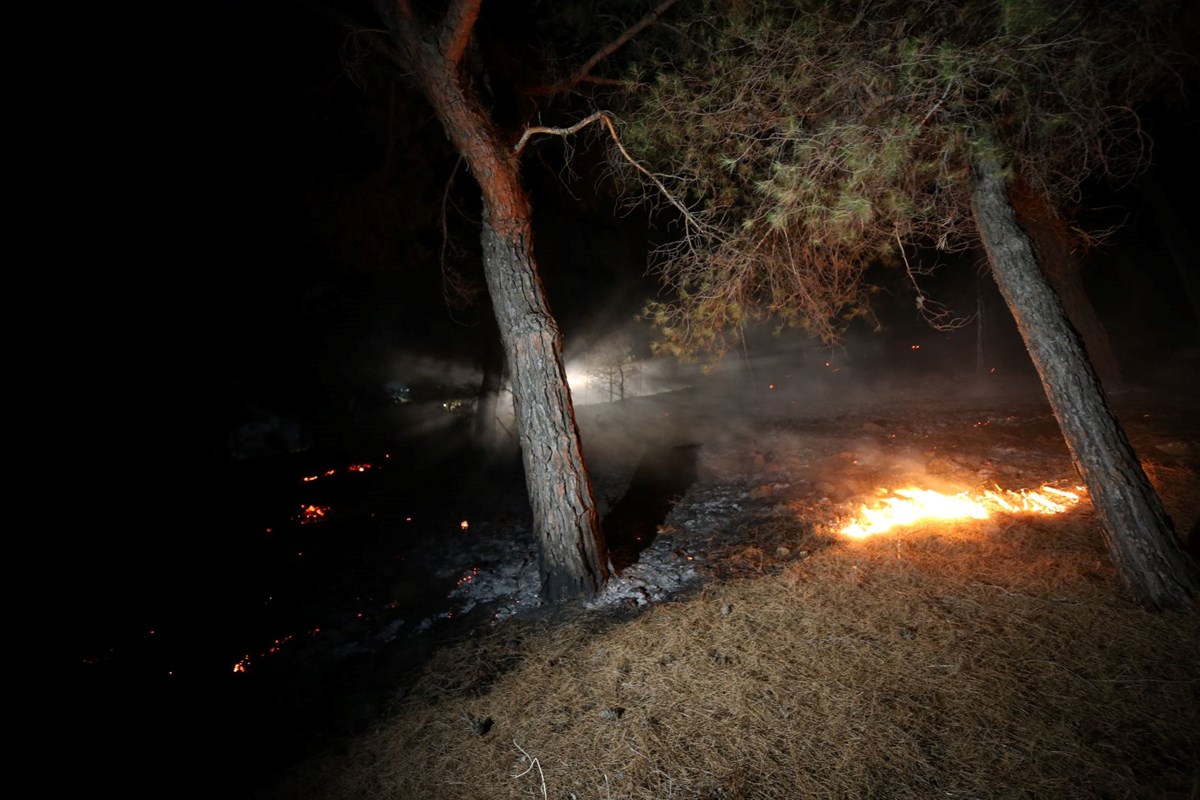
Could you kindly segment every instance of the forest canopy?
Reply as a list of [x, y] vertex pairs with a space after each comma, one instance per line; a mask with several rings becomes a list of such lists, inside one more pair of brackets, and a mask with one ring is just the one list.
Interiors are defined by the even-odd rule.
[[[624, 140], [696, 214], [677, 244], [660, 252], [656, 266], [673, 295], [647, 308], [660, 334], [660, 350], [680, 356], [719, 355], [749, 318], [770, 317], [780, 325], [799, 326], [827, 342], [836, 340], [850, 319], [867, 312], [864, 272], [874, 262], [903, 264], [910, 246], [960, 252], [979, 243], [971, 213], [972, 167], [981, 158], [1001, 160], [1016, 181], [1062, 211], [1078, 203], [1083, 182], [1098, 176], [1129, 180], [1148, 164], [1152, 145], [1139, 116], [1139, 105], [1162, 94], [1182, 95], [1196, 59], [1187, 52], [1187, 31], [1196, 29], [1193, 11], [1179, 1], [1062, 3], [1027, 0], [877, 0], [860, 3], [709, 1], [678, 5], [665, 23], [626, 51], [622, 85], [610, 101], [624, 103]], [[614, 157], [613, 168], [637, 179], [628, 164]]]

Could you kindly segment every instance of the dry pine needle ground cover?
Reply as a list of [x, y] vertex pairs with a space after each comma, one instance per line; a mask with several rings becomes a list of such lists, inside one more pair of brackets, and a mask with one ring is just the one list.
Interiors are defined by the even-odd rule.
[[[1200, 796], [1200, 623], [1196, 614], [1146, 613], [1124, 600], [1087, 505], [1052, 519], [1017, 517], [924, 526], [861, 541], [844, 540], [804, 515], [845, 483], [828, 461], [854, 442], [830, 445], [827, 459], [798, 457], [791, 466], [820, 465], [828, 484], [771, 500], [774, 517], [762, 521], [761, 540], [742, 548], [764, 554], [771, 567], [736, 568], [737, 558], [723, 558], [724, 570], [685, 597], [639, 610], [511, 620], [438, 652], [373, 731], [285, 773], [265, 797], [638, 799], [691, 798], [1192, 798]], [[1185, 458], [1147, 463], [1180, 528], [1196, 524], [1196, 466]], [[743, 441], [748, 473], [763, 470], [763, 456]], [[787, 558], [770, 559], [776, 541], [788, 541]], [[706, 480], [731, 480], [728, 462]], [[886, 419], [872, 424], [890, 438]]]

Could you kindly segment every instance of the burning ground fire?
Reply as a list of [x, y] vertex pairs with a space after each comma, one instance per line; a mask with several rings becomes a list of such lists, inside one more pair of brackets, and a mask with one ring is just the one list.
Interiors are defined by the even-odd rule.
[[943, 521], [969, 519], [986, 519], [996, 513], [1028, 513], [1051, 515], [1066, 512], [1078, 504], [1087, 492], [1083, 486], [1074, 486], [1069, 490], [1044, 485], [1036, 490], [1002, 490], [963, 491], [956, 494], [945, 494], [932, 490], [908, 487], [889, 492], [882, 490], [884, 497], [873, 506], [863, 505], [853, 521], [843, 527], [840, 534], [857, 539], [866, 538], [899, 527], [926, 521]]

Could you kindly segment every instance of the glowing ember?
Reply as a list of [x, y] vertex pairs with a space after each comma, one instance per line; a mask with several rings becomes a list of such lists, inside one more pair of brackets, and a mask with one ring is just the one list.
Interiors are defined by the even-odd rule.
[[1071, 492], [1044, 484], [1039, 490], [1012, 491], [999, 489], [970, 492], [965, 491], [950, 495], [931, 490], [910, 487], [896, 490], [872, 507], [863, 505], [854, 521], [842, 528], [841, 534], [853, 538], [864, 538], [902, 526], [933, 520], [986, 519], [994, 513], [1022, 513], [1055, 514], [1067, 511], [1081, 501], [1085, 488], [1077, 485]]
[[[279, 654], [287, 644], [297, 638], [298, 634], [290, 634], [280, 638], [273, 639], [273, 642], [260, 652], [258, 658], [263, 658]], [[248, 670], [252, 661], [252, 655], [246, 654], [241, 660], [234, 664], [233, 669], [233, 673], [246, 673]], [[319, 627], [308, 631], [308, 635], [315, 636], [319, 634], [321, 630]]]
[[457, 580], [456, 584], [458, 587], [462, 587], [466, 584], [472, 584], [475, 580], [479, 573], [479, 567], [474, 567], [466, 572]]
[[348, 467], [348, 471], [352, 473], [355, 472], [362, 473], [372, 468], [372, 464], [353, 464]]
[[297, 518], [301, 525], [318, 522], [325, 518], [331, 510], [331, 506], [321, 506], [310, 504], [302, 507], [302, 512]]
[[460, 529], [466, 532], [469, 528], [469, 524], [468, 520], [462, 520], [460, 523]]

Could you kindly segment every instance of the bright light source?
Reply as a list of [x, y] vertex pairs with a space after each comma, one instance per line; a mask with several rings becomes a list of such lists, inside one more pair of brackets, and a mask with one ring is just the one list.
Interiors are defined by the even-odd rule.
[[1015, 491], [996, 489], [947, 495], [936, 491], [911, 487], [896, 490], [872, 507], [862, 506], [855, 520], [841, 529], [842, 534], [851, 538], [864, 538], [900, 527], [926, 521], [972, 519], [986, 519], [994, 513], [1017, 513], [1058, 514], [1069, 510], [1081, 501], [1085, 488], [1078, 486], [1069, 491], [1044, 484], [1040, 489]]

